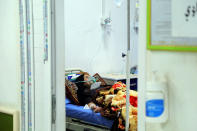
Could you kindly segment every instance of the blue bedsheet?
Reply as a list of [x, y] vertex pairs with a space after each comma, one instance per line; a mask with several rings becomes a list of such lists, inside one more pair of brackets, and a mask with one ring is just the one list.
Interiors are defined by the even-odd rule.
[[100, 113], [95, 113], [90, 109], [84, 109], [84, 106], [79, 106], [71, 104], [66, 98], [65, 104], [66, 102], [66, 116], [79, 119], [96, 125], [101, 125], [106, 127], [111, 128], [113, 123], [113, 120], [110, 120], [106, 118], [102, 117]]

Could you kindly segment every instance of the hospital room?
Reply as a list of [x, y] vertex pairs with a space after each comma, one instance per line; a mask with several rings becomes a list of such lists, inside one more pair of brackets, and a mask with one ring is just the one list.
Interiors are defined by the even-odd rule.
[[197, 5], [196, 0], [112, 0], [8, 0], [4, 1], [0, 1], [0, 14], [1, 18], [0, 25], [0, 124], [0, 131], [187, 131], [196, 131], [197, 113], [197, 104], [196, 99], [197, 85], [196, 81], [197, 75], [197, 70], [196, 66], [197, 58], [197, 32], [196, 28], [197, 16]]
[[[128, 33], [127, 24], [127, 5], [126, 1], [101, 0], [95, 1], [90, 0], [86, 1], [81, 1], [74, 0], [70, 1], [65, 1], [65, 55], [66, 99], [66, 128], [72, 130], [97, 130], [95, 131], [104, 130], [125, 130], [125, 120], [127, 119], [122, 117], [126, 115], [126, 81], [127, 79], [126, 74], [128, 61], [127, 56], [128, 46], [127, 37]], [[132, 21], [130, 21], [131, 31], [129, 32], [131, 40], [129, 44], [130, 48], [129, 55], [129, 62], [128, 69], [129, 67], [130, 91], [130, 97], [133, 105], [129, 108], [134, 112], [131, 119], [132, 123], [132, 131], [137, 131], [137, 75], [138, 29], [137, 25], [138, 19], [138, 7], [136, 7], [137, 1], [132, 1]], [[90, 89], [89, 93], [84, 93], [86, 83], [82, 83], [87, 75], [88, 77], [89, 75]], [[78, 88], [84, 88], [84, 91]], [[92, 92], [91, 96], [87, 95]], [[80, 79], [81, 75], [84, 79]], [[92, 101], [88, 100], [92, 98]]]

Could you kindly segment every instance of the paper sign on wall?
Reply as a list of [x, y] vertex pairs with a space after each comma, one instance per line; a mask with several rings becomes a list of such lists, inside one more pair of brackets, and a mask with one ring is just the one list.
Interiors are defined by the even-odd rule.
[[171, 16], [172, 22], [172, 35], [176, 37], [197, 37], [197, 0], [172, 0], [172, 18]]

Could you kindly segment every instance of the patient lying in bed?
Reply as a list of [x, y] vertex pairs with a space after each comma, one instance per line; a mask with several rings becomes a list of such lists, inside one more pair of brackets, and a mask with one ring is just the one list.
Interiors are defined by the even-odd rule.
[[87, 73], [85, 72], [83, 73], [77, 78], [75, 82], [78, 88], [77, 93], [78, 100], [80, 104], [81, 105], [83, 106], [87, 104], [89, 107], [90, 108], [95, 112], [101, 112], [102, 110], [102, 108], [96, 105], [93, 101], [94, 95], [96, 94], [92, 94], [94, 93], [90, 90], [91, 86], [94, 82], [94, 81], [90, 75]]
[[[120, 82], [116, 82], [113, 86], [109, 86], [105, 84], [103, 84], [100, 88], [95, 90], [95, 92], [91, 89], [95, 89], [93, 85], [95, 85], [95, 80], [88, 73], [80, 72], [80, 76], [77, 77], [74, 82], [78, 88], [74, 94], [78, 97], [78, 101], [77, 105], [82, 105], [77, 107], [80, 107], [86, 105], [87, 105], [95, 112], [101, 112], [99, 113], [93, 113], [93, 114], [101, 116], [103, 116], [109, 119], [104, 119], [100, 120], [99, 118], [99, 122], [102, 122], [105, 120], [114, 120], [113, 126], [111, 126], [113, 122], [113, 121], [111, 122], [110, 126], [111, 130], [115, 131], [121, 129], [119, 130], [123, 130], [125, 129], [126, 109], [126, 86], [124, 83]], [[130, 103], [130, 113], [129, 118], [130, 122], [129, 125], [129, 130], [132, 131], [137, 131], [137, 92], [132, 90], [130, 90], [130, 99], [129, 97]], [[75, 111], [74, 115], [78, 113], [74, 110], [70, 111], [73, 112]], [[98, 79], [94, 76], [97, 80], [98, 82]], [[105, 124], [107, 123], [103, 123], [101, 125]], [[83, 108], [84, 110], [84, 107], [80, 108], [82, 109]], [[89, 121], [90, 122], [93, 120]]]

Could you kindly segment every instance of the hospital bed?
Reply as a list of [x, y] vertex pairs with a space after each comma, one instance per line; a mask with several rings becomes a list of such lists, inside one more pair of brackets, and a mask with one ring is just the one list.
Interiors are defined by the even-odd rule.
[[[65, 102], [66, 114], [66, 129], [76, 131], [109, 131], [111, 128], [113, 124], [113, 120], [110, 120], [102, 116], [101, 115], [100, 113], [96, 113], [94, 112], [90, 109], [84, 109], [84, 106], [80, 106], [72, 104], [70, 100], [66, 98]], [[82, 71], [78, 69], [68, 69], [70, 70], [66, 70], [65, 73], [70, 73]]]
[[69, 129], [73, 130], [73, 129], [77, 131], [91, 130], [100, 131], [108, 131], [112, 127], [113, 121], [106, 118], [102, 117], [100, 113], [95, 113], [90, 109], [84, 109], [84, 107], [82, 106], [75, 105], [71, 103], [66, 99], [66, 128]]

